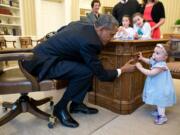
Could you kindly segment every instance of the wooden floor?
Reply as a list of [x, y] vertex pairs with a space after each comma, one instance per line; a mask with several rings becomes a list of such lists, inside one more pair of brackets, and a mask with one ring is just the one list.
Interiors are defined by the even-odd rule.
[[[74, 129], [70, 128], [64, 127], [58, 122], [54, 129], [49, 129], [47, 126], [47, 121], [37, 118], [28, 113], [22, 114], [15, 119], [0, 128], [0, 135], [73, 135], [130, 135], [180, 135], [180, 80], [174, 80], [176, 88], [177, 98], [177, 104], [173, 107], [167, 109], [167, 116], [169, 120], [167, 124], [159, 126], [154, 125], [152, 116], [150, 114], [152, 107], [144, 105], [137, 110], [131, 115], [119, 115], [107, 110], [100, 107], [96, 106], [99, 110], [99, 113], [95, 115], [90, 115], [76, 114], [72, 116], [80, 123], [80, 127]], [[50, 92], [42, 93], [42, 92], [30, 94], [37, 99], [42, 98], [45, 96], [53, 95], [56, 103], [64, 91], [52, 91]], [[4, 96], [0, 96], [0, 101], [10, 100], [13, 101], [19, 96], [17, 95], [6, 95]], [[51, 112], [48, 104], [41, 107], [41, 108], [47, 111], [47, 112]], [[0, 117], [3, 113], [0, 108]]]

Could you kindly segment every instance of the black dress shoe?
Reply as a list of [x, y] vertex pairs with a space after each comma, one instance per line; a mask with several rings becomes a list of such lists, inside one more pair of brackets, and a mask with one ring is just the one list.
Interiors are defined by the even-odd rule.
[[98, 113], [98, 110], [94, 108], [91, 108], [82, 103], [83, 104], [75, 104], [71, 103], [70, 108], [70, 113], [79, 113], [80, 112], [86, 114], [94, 114]]
[[63, 125], [67, 127], [70, 127], [75, 128], [79, 126], [78, 122], [73, 119], [67, 110], [68, 109], [63, 109], [59, 110], [56, 108], [54, 108], [53, 113], [53, 115], [57, 117], [62, 124]]

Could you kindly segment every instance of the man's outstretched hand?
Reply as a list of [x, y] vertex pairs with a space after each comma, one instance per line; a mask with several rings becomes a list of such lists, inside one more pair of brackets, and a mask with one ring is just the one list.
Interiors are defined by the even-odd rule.
[[135, 71], [136, 67], [135, 64], [135, 60], [134, 59], [130, 59], [128, 62], [121, 67], [121, 73], [130, 72], [131, 72]]

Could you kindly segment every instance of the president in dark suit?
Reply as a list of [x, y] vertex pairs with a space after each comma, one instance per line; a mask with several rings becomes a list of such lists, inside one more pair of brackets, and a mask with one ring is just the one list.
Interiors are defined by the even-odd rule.
[[[82, 103], [86, 94], [91, 88], [93, 75], [97, 76], [97, 78], [103, 81], [112, 81], [116, 78], [120, 76], [123, 72], [128, 72], [134, 70], [135, 66], [128, 63], [124, 65], [121, 69], [108, 70], [104, 69], [97, 55], [101, 52], [102, 47], [106, 45], [109, 42], [116, 32], [118, 27], [118, 22], [110, 15], [103, 15], [95, 22], [94, 26], [87, 23], [79, 22], [73, 22], [57, 32], [54, 36], [50, 38], [46, 41], [36, 46], [33, 51], [34, 53], [34, 58], [30, 61], [25, 61], [24, 66], [30, 73], [38, 77], [39, 80], [48, 79], [64, 79], [69, 81], [68, 86], [63, 96], [59, 102], [55, 105], [53, 113], [60, 121], [64, 125], [68, 127], [78, 127], [79, 124], [73, 119], [69, 113], [69, 111], [72, 113], [76, 113], [79, 112], [87, 114], [94, 114], [98, 112], [98, 110], [94, 108], [91, 108]], [[70, 105], [70, 109], [68, 112], [67, 106], [70, 101], [72, 101]]]

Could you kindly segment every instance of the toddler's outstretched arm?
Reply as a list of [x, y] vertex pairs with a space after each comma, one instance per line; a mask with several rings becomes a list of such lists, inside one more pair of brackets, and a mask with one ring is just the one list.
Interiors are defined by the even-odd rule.
[[150, 70], [146, 69], [138, 62], [137, 64], [136, 62], [136, 66], [138, 70], [147, 76], [153, 76], [157, 74], [158, 74], [164, 70], [161, 68], [154, 68]]
[[139, 52], [138, 56], [138, 60], [139, 60], [147, 64], [149, 64], [150, 60], [150, 59], [143, 57], [142, 52]]

